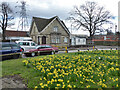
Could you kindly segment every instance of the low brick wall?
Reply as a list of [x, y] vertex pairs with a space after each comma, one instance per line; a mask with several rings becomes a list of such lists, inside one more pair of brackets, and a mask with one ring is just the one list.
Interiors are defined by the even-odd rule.
[[111, 46], [118, 46], [118, 42], [105, 41], [94, 41], [94, 45], [98, 45]]

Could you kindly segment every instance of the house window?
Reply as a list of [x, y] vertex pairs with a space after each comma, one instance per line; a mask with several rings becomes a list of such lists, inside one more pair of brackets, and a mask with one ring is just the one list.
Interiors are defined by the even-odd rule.
[[54, 26], [54, 32], [57, 32], [58, 30], [58, 26]]
[[60, 43], [60, 36], [52, 36], [51, 38], [51, 42], [54, 43]]
[[86, 42], [85, 38], [84, 40], [83, 38], [83, 42]]
[[51, 39], [53, 44], [54, 42], [55, 44], [55, 39], [54, 38]]
[[76, 45], [76, 38], [74, 37], [72, 37], [72, 45]]
[[60, 43], [60, 37], [57, 37], [56, 39], [56, 43]]
[[67, 37], [64, 37], [64, 42], [67, 42], [68, 41]]
[[80, 39], [78, 39], [78, 42], [80, 42]]

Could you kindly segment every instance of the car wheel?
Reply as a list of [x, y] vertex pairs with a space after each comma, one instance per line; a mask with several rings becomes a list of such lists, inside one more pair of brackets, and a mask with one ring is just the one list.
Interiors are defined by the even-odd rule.
[[22, 47], [22, 52], [24, 52], [24, 49]]
[[51, 54], [52, 56], [54, 53], [54, 51], [52, 51]]
[[31, 52], [31, 56], [34, 57], [35, 55], [34, 51], [32, 54]]

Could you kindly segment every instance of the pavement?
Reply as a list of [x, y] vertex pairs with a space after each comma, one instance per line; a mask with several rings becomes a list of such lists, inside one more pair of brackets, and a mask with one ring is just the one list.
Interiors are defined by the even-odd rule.
[[2, 88], [26, 88], [25, 84], [24, 84], [20, 81], [16, 80], [12, 78], [1, 78], [0, 81], [2, 81]]
[[18, 75], [13, 75], [15, 76], [9, 76], [1, 78], [0, 79], [0, 90], [3, 89], [12, 88], [10, 89], [15, 88], [27, 88], [27, 86], [23, 83], [23, 79]]

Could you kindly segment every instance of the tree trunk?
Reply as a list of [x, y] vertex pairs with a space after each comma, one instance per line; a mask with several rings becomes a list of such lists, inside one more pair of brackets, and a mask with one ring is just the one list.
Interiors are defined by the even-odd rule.
[[92, 38], [93, 40], [93, 35], [91, 31], [89, 32], [90, 34], [90, 38], [89, 38], [91, 46], [92, 44], [93, 46]]
[[1, 29], [3, 30], [2, 35], [2, 39], [5, 40], [5, 29]]

